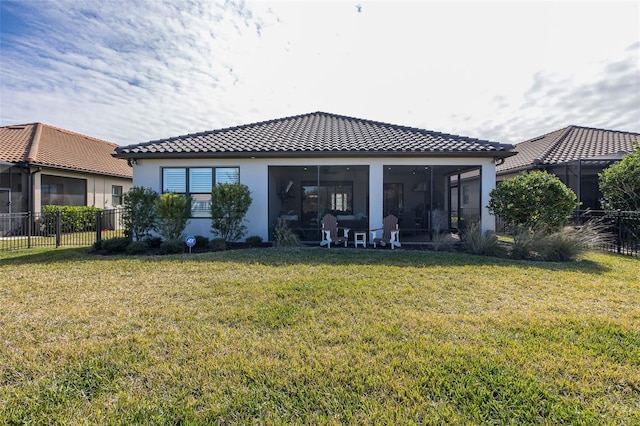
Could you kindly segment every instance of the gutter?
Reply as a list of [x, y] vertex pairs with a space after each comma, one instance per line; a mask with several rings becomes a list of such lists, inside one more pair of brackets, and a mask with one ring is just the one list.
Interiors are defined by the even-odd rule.
[[508, 151], [482, 151], [478, 152], [454, 151], [386, 151], [382, 152], [378, 151], [334, 151], [328, 152], [318, 151], [276, 151], [272, 152], [181, 152], [129, 153], [115, 153], [114, 157], [134, 160], [143, 159], [167, 159], [210, 158], [232, 158], [243, 159], [266, 158], [339, 158], [372, 157], [384, 157], [391, 158], [395, 157], [410, 158], [439, 157], [452, 157], [465, 158], [470, 156], [481, 157], [506, 158], [517, 154], [516, 152]]

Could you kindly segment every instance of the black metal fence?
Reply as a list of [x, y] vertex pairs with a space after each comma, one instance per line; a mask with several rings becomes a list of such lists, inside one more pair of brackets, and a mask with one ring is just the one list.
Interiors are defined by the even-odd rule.
[[[594, 249], [598, 250], [638, 256], [640, 255], [640, 211], [618, 211], [592, 210], [577, 210], [573, 212], [570, 218], [569, 224], [573, 226], [582, 226], [592, 221], [602, 234], [602, 242], [597, 245]], [[502, 219], [498, 217], [496, 219], [496, 229], [498, 233], [508, 233], [508, 227]]]
[[581, 210], [575, 210], [571, 217], [570, 223], [575, 226], [581, 226], [592, 221], [597, 225], [606, 236], [596, 249], [607, 251], [636, 256], [640, 255], [640, 211], [629, 211]]
[[30, 212], [22, 213], [0, 214], [0, 251], [23, 249], [27, 248], [49, 246], [55, 247], [66, 246], [92, 246], [97, 240], [124, 236], [124, 229], [122, 225], [122, 209], [117, 209], [96, 211], [95, 216], [90, 220], [67, 220], [60, 211], [53, 214], [34, 213]]

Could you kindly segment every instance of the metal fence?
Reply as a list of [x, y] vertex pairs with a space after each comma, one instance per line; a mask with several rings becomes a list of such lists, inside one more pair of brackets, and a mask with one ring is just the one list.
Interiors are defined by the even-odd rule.
[[[597, 250], [637, 256], [640, 256], [640, 211], [624, 211], [586, 210], [575, 210], [570, 217], [569, 224], [573, 226], [582, 226], [592, 221], [602, 234], [602, 242], [593, 248]], [[496, 217], [496, 230], [500, 233], [508, 233], [508, 226], [500, 217]]]
[[636, 256], [640, 255], [640, 211], [629, 211], [581, 210], [575, 210], [570, 219], [570, 223], [575, 226], [580, 226], [593, 221], [601, 230], [605, 234], [602, 242], [596, 248], [600, 250], [607, 251]]
[[52, 214], [34, 213], [30, 212], [22, 213], [0, 214], [0, 251], [23, 249], [28, 248], [50, 246], [54, 247], [67, 246], [92, 246], [97, 240], [124, 236], [124, 230], [122, 224], [122, 209], [113, 209], [111, 210], [98, 210], [90, 220], [68, 220], [59, 212]]

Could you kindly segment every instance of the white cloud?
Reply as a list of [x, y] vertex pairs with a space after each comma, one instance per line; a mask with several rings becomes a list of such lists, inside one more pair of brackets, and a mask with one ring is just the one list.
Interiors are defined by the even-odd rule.
[[3, 32], [0, 123], [5, 124], [40, 121], [123, 144], [133, 143], [319, 110], [513, 143], [571, 124], [639, 131], [640, 105], [634, 101], [640, 91], [639, 4], [632, 2], [351, 2], [269, 2], [153, 1], [89, 2], [46, 0], [47, 8], [34, 3], [2, 3], [2, 7], [31, 21], [25, 33]]

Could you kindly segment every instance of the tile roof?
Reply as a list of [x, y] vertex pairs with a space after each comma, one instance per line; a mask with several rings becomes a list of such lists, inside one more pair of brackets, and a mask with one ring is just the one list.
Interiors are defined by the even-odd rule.
[[198, 157], [227, 156], [244, 157], [255, 156], [270, 157], [293, 156], [303, 157], [316, 156], [391, 155], [449, 155], [468, 156], [470, 152], [475, 155], [508, 156], [513, 146], [461, 136], [320, 112], [310, 113], [228, 128], [181, 136], [116, 148], [117, 155], [124, 158], [159, 157]]
[[124, 160], [113, 157], [117, 144], [61, 129], [41, 123], [33, 123], [29, 124], [6, 126], [0, 127], [0, 160], [12, 163], [29, 163], [36, 165], [67, 170], [129, 178], [132, 178], [132, 169]]
[[497, 167], [498, 174], [527, 169], [539, 165], [546, 165], [563, 164], [567, 162], [582, 159], [601, 159], [605, 157], [619, 157], [619, 153], [629, 153], [634, 151], [633, 142], [640, 142], [640, 133], [636, 133], [576, 126], [572, 125], [517, 144], [514, 150], [519, 153], [512, 157], [506, 158], [504, 163]]

